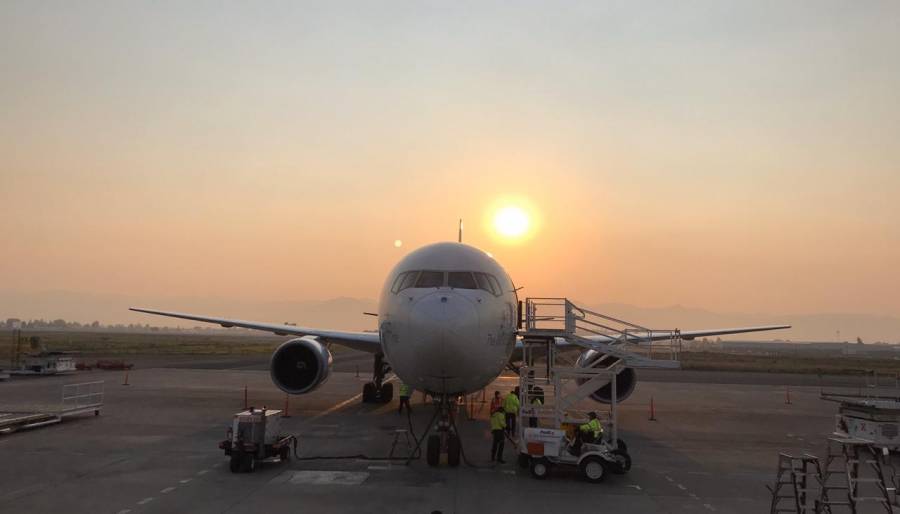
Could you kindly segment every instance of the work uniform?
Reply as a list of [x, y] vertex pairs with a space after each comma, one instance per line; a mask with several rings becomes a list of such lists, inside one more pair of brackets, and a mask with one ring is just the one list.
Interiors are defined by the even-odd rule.
[[603, 430], [601, 425], [598, 419], [594, 418], [589, 421], [588, 423], [580, 425], [580, 432], [582, 433], [582, 437], [585, 442], [595, 442], [600, 440]]
[[[542, 402], [540, 397], [534, 397], [532, 401], [532, 407], [538, 408], [542, 406]], [[538, 421], [537, 417], [533, 416], [529, 418], [529, 427], [537, 427]]]
[[492, 399], [491, 401], [490, 410], [489, 412], [493, 413], [495, 411], [502, 408], [503, 399], [499, 396], [495, 395]]
[[503, 411], [505, 412], [506, 422], [506, 432], [511, 435], [515, 435], [516, 424], [516, 420], [520, 406], [518, 397], [515, 392], [511, 392], [503, 399]]
[[505, 414], [502, 410], [495, 410], [490, 418], [490, 425], [492, 436], [491, 461], [495, 460], [503, 464], [504, 438], [505, 438], [504, 431], [506, 427]]
[[399, 403], [398, 414], [402, 412], [404, 404], [410, 413], [411, 413], [410, 399], [413, 391], [408, 385], [404, 383], [399, 383]]

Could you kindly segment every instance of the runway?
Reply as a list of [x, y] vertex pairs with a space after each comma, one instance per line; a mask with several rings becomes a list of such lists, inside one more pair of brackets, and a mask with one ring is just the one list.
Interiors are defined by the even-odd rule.
[[[263, 464], [254, 474], [231, 474], [217, 443], [223, 439], [232, 414], [242, 409], [245, 384], [253, 405], [283, 408], [284, 396], [271, 384], [263, 357], [181, 356], [136, 359], [138, 367], [129, 373], [129, 386], [122, 385], [123, 372], [94, 371], [72, 376], [13, 380], [0, 385], [0, 407], [46, 402], [58, 395], [61, 384], [101, 379], [107, 381], [104, 413], [0, 438], [0, 512], [135, 513], [168, 512], [235, 513], [269, 511], [445, 513], [578, 511], [755, 513], [767, 511], [770, 497], [764, 485], [773, 481], [778, 451], [821, 453], [833, 423], [834, 405], [819, 400], [817, 385], [791, 386], [791, 404], [785, 404], [785, 382], [809, 378], [773, 375], [767, 383], [748, 383], [742, 373], [715, 373], [699, 379], [695, 373], [669, 376], [643, 374], [633, 396], [620, 405], [620, 437], [626, 440], [635, 463], [629, 475], [609, 477], [603, 484], [586, 484], [573, 473], [556, 472], [543, 482], [516, 467], [514, 450], [507, 444], [505, 465], [490, 466], [486, 404], [474, 403], [475, 420], [460, 420], [464, 452], [476, 467], [430, 468], [421, 459], [408, 466], [389, 461], [329, 460]], [[301, 456], [361, 454], [387, 456], [396, 428], [407, 428], [406, 417], [396, 415], [396, 405], [362, 405], [357, 398], [372, 366], [368, 357], [348, 353], [337, 357], [336, 370], [328, 382], [314, 393], [290, 399], [291, 418], [284, 420], [285, 431], [299, 435]], [[419, 432], [433, 412], [415, 394], [413, 426]], [[516, 381], [502, 376], [487, 391], [510, 389]], [[648, 402], [653, 396], [657, 421], [648, 421]]]

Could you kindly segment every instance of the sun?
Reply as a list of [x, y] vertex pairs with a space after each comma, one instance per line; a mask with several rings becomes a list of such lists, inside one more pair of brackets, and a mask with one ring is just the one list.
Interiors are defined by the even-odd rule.
[[501, 235], [508, 238], [517, 238], [526, 234], [530, 225], [529, 215], [522, 209], [516, 206], [507, 206], [498, 210], [495, 215], [493, 221], [494, 229]]

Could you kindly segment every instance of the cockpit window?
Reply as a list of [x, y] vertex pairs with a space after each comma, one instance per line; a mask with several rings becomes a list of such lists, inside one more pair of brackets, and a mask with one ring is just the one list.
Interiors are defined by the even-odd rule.
[[452, 288], [467, 289], [478, 289], [476, 281], [471, 272], [448, 272], [448, 286]]
[[404, 290], [413, 286], [419, 274], [419, 271], [410, 271], [403, 274], [403, 278], [399, 285], [397, 290], [398, 292]]
[[492, 284], [488, 278], [487, 274], [479, 272], [474, 273], [477, 282], [478, 288], [488, 292], [494, 295], [499, 294], [499, 291], [495, 290]]
[[415, 288], [433, 288], [442, 287], [444, 284], [444, 273], [439, 271], [422, 271], [419, 276], [415, 284]]
[[393, 293], [399, 292], [402, 283], [408, 272], [404, 272], [406, 273], [401, 273], [396, 276], [390, 291]]
[[487, 276], [494, 288], [495, 288], [496, 292], [495, 294], [499, 296], [499, 295], [503, 294], [503, 290], [498, 281], [493, 275], [487, 274]]

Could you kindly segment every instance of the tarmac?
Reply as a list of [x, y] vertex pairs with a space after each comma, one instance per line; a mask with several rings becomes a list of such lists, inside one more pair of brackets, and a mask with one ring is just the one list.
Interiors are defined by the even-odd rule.
[[[769, 510], [770, 495], [765, 486], [774, 482], [778, 452], [823, 454], [825, 439], [831, 432], [836, 405], [819, 399], [820, 388], [807, 376], [710, 372], [640, 372], [636, 392], [619, 406], [620, 437], [627, 442], [634, 464], [627, 476], [612, 475], [599, 485], [583, 482], [576, 472], [555, 467], [550, 478], [540, 481], [516, 466], [516, 451], [507, 443], [505, 465], [491, 465], [487, 406], [478, 394], [471, 397], [475, 420], [459, 419], [464, 451], [472, 466], [430, 468], [421, 458], [410, 463], [382, 460], [310, 460], [264, 463], [252, 474], [231, 474], [219, 445], [234, 413], [243, 409], [245, 385], [251, 405], [284, 408], [285, 396], [270, 382], [266, 356], [177, 356], [137, 358], [124, 386], [125, 372], [96, 370], [64, 376], [16, 378], [0, 383], [0, 411], [48, 403], [59, 397], [62, 384], [105, 380], [105, 403], [101, 415], [74, 418], [57, 425], [0, 436], [0, 512], [133, 513], [171, 512], [222, 513], [306, 511], [328, 513], [432, 513], [586, 511], [759, 513]], [[330, 379], [312, 394], [290, 397], [284, 431], [298, 435], [300, 457], [362, 454], [377, 458], [389, 455], [396, 430], [408, 427], [406, 415], [397, 415], [397, 399], [386, 405], [361, 404], [361, 387], [371, 374], [371, 356], [341, 351]], [[434, 411], [417, 392], [413, 398], [412, 426], [418, 435]], [[515, 377], [501, 377], [487, 389], [487, 395], [514, 387]], [[825, 378], [826, 385], [853, 385], [859, 379]], [[655, 408], [655, 421], [648, 419], [651, 397]], [[405, 443], [396, 452], [406, 454]]]

